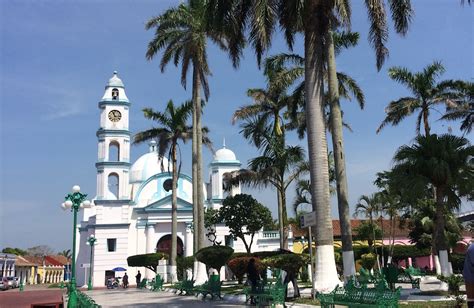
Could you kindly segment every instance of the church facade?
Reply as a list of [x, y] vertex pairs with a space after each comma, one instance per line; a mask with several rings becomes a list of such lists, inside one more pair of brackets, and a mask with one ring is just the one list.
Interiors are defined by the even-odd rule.
[[[98, 143], [98, 158], [95, 165], [97, 170], [97, 194], [93, 201], [94, 205], [91, 209], [84, 209], [82, 220], [78, 228], [76, 278], [79, 286], [87, 284], [90, 266], [91, 267], [93, 286], [104, 286], [108, 277], [123, 276], [124, 272], [114, 272], [113, 268], [125, 268], [129, 277], [134, 277], [139, 269], [145, 279], [154, 277], [154, 273], [144, 268], [128, 268], [127, 258], [133, 255], [169, 251], [171, 243], [171, 190], [167, 189], [165, 181], [171, 178], [167, 159], [158, 155], [156, 142], [150, 142], [149, 151], [141, 156], [132, 164], [130, 160], [132, 134], [129, 128], [129, 116], [131, 104], [126, 94], [123, 82], [115, 72], [106, 85], [104, 94], [98, 105], [100, 112], [100, 126], [96, 134]], [[214, 153], [213, 161], [209, 163], [209, 182], [204, 185], [204, 207], [218, 209], [227, 195], [223, 188], [223, 177], [224, 173], [240, 169], [241, 164], [234, 153], [224, 146]], [[192, 177], [181, 172], [178, 181], [178, 256], [193, 256], [193, 229]], [[273, 231], [267, 232], [261, 231], [255, 237], [252, 251], [275, 250], [279, 248], [279, 234]], [[236, 252], [245, 252], [245, 248], [241, 240], [234, 240], [229, 236], [227, 227], [220, 225], [216, 227], [216, 240], [226, 245], [233, 247]], [[92, 235], [98, 240], [93, 247], [87, 246], [87, 238]], [[231, 195], [240, 193], [240, 186], [230, 191]], [[292, 249], [292, 236], [290, 231], [289, 245]], [[165, 265], [162, 274], [168, 274]], [[166, 171], [161, 170], [164, 165]]]

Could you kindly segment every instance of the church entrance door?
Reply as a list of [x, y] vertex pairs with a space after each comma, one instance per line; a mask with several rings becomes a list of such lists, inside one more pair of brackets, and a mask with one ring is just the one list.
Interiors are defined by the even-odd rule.
[[[156, 251], [159, 252], [165, 253], [169, 255], [170, 254], [171, 246], [171, 233], [160, 238], [158, 242], [156, 247]], [[184, 254], [183, 244], [182, 240], [178, 237], [177, 238], [177, 256], [183, 256]]]

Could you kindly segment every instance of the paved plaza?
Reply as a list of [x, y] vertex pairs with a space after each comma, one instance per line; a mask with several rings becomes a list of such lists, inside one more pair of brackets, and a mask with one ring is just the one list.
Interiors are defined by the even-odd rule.
[[178, 308], [191, 307], [195, 308], [208, 307], [224, 307], [228, 308], [235, 307], [246, 307], [241, 303], [235, 303], [225, 300], [207, 300], [203, 301], [193, 296], [180, 296], [173, 293], [164, 291], [154, 292], [132, 288], [127, 289], [111, 290], [107, 289], [88, 291], [83, 291], [88, 295], [94, 299], [96, 303], [104, 307], [137, 307], [141, 308], [150, 307], [163, 307]]

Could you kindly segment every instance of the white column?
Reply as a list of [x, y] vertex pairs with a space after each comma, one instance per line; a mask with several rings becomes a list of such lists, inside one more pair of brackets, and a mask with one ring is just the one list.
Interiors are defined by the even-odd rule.
[[[149, 224], [146, 228], [146, 253], [154, 253], [155, 251], [154, 239], [155, 231], [155, 225], [153, 224]], [[152, 270], [146, 269], [144, 274], [146, 274], [144, 278], [151, 279], [155, 276]]]
[[193, 235], [191, 229], [191, 224], [186, 223], [185, 240], [185, 255], [186, 257], [194, 255], [193, 254]]

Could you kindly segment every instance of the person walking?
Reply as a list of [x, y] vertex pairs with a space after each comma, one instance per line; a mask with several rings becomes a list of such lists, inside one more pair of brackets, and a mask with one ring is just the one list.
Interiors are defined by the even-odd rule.
[[141, 281], [141, 274], [139, 270], [138, 271], [138, 272], [136, 276], [134, 277], [136, 277], [136, 281], [137, 287], [138, 288]]
[[128, 284], [129, 284], [128, 280], [128, 276], [126, 272], [122, 279], [123, 287], [124, 288], [128, 288]]
[[[259, 279], [260, 281], [260, 275], [257, 269], [254, 258], [250, 258], [247, 269], [247, 278], [249, 282], [250, 280], [251, 286], [251, 292], [256, 294], [257, 290], [257, 283]], [[250, 298], [250, 304], [256, 304], [255, 298], [252, 295]]]
[[472, 240], [466, 254], [463, 271], [463, 277], [465, 281], [468, 308], [474, 308], [474, 240]]

